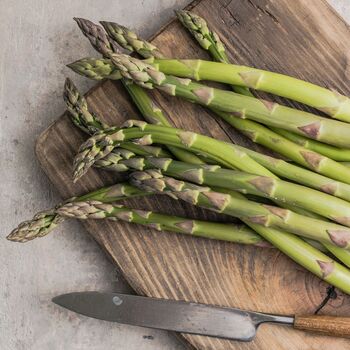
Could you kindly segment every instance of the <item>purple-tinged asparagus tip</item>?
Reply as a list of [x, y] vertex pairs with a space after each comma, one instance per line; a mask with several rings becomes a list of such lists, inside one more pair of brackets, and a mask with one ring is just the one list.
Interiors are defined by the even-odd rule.
[[101, 26], [97, 25], [91, 21], [83, 18], [78, 18], [74, 17], [73, 19], [76, 21], [83, 34], [87, 37], [94, 48], [104, 56], [108, 57], [114, 52], [118, 52], [118, 49], [114, 41], [109, 38], [107, 34]]

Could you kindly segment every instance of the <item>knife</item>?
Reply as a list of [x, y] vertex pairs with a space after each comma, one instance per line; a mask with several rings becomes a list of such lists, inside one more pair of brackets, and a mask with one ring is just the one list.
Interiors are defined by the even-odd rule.
[[161, 299], [116, 293], [86, 292], [76, 292], [57, 296], [52, 299], [53, 302], [72, 311], [86, 316], [108, 321], [185, 333], [244, 341], [250, 341], [255, 337], [257, 329], [260, 324], [268, 322], [289, 325], [301, 330], [317, 332], [321, 334], [344, 337], [350, 337], [350, 318], [345, 317], [319, 316], [315, 315], [290, 317], [243, 310], [235, 308], [221, 307], [203, 304], [165, 299]]

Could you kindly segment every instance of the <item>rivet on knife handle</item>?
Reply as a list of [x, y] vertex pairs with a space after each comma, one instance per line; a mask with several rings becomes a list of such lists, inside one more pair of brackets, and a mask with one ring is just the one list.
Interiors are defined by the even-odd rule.
[[332, 336], [345, 337], [350, 338], [350, 317], [323, 316], [319, 315], [309, 315], [305, 316], [301, 315], [300, 316], [296, 315], [294, 322], [294, 328], [305, 331], [315, 332], [326, 335]]

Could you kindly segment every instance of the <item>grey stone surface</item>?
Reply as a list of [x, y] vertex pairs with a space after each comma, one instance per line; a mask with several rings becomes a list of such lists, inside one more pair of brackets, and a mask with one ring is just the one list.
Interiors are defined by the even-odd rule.
[[[34, 212], [49, 207], [61, 200], [41, 169], [34, 155], [35, 138], [65, 109], [61, 96], [65, 76], [71, 76], [83, 92], [94, 84], [73, 74], [63, 65], [77, 58], [95, 54], [72, 21], [73, 15], [97, 20], [101, 19], [114, 20], [139, 30], [142, 35], [147, 36], [168, 20], [172, 14], [172, 9], [184, 6], [190, 0], [116, 0], [112, 1], [72, 0], [51, 1], [39, 0], [22, 1], [18, 0], [0, 0], [0, 146], [2, 150], [0, 158], [0, 226], [1, 230], [0, 249], [0, 350], [56, 350], [163, 349], [183, 349], [182, 345], [172, 336], [165, 332], [107, 323], [79, 316], [59, 308], [49, 301], [55, 295], [71, 291], [88, 290], [129, 291], [127, 284], [77, 222], [66, 223], [54, 233], [45, 238], [22, 245], [7, 242], [4, 238], [20, 221], [31, 218]], [[349, 22], [350, 18], [350, 5], [348, 0], [328, 0]]]

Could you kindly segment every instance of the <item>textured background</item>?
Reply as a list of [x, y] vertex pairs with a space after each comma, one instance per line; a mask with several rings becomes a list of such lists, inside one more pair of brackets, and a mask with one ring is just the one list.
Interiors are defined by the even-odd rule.
[[[11, 1], [0, 0], [0, 145], [2, 152], [0, 159], [0, 226], [1, 230], [0, 249], [0, 350], [69, 350], [150, 349], [175, 350], [184, 348], [174, 337], [165, 332], [103, 322], [76, 315], [53, 305], [50, 300], [55, 295], [72, 291], [84, 290], [129, 291], [128, 287], [119, 273], [107, 260], [96, 244], [87, 236], [81, 226], [75, 222], [64, 223], [55, 233], [45, 238], [22, 245], [7, 242], [4, 238], [20, 221], [31, 218], [34, 212], [51, 207], [60, 200], [57, 194], [40, 168], [34, 154], [35, 139], [65, 108], [61, 97], [64, 78], [69, 75], [83, 92], [95, 83], [74, 75], [64, 65], [79, 58], [96, 54], [72, 20], [73, 16], [85, 17], [95, 21], [102, 19], [116, 21], [138, 30], [141, 35], [146, 37], [153, 33], [172, 16], [172, 9], [184, 7], [190, 0], [116, 0], [112, 1], [68, 0], [55, 1], [51, 0]], [[350, 4], [348, 0], [329, 0], [329, 1], [350, 24]]]

